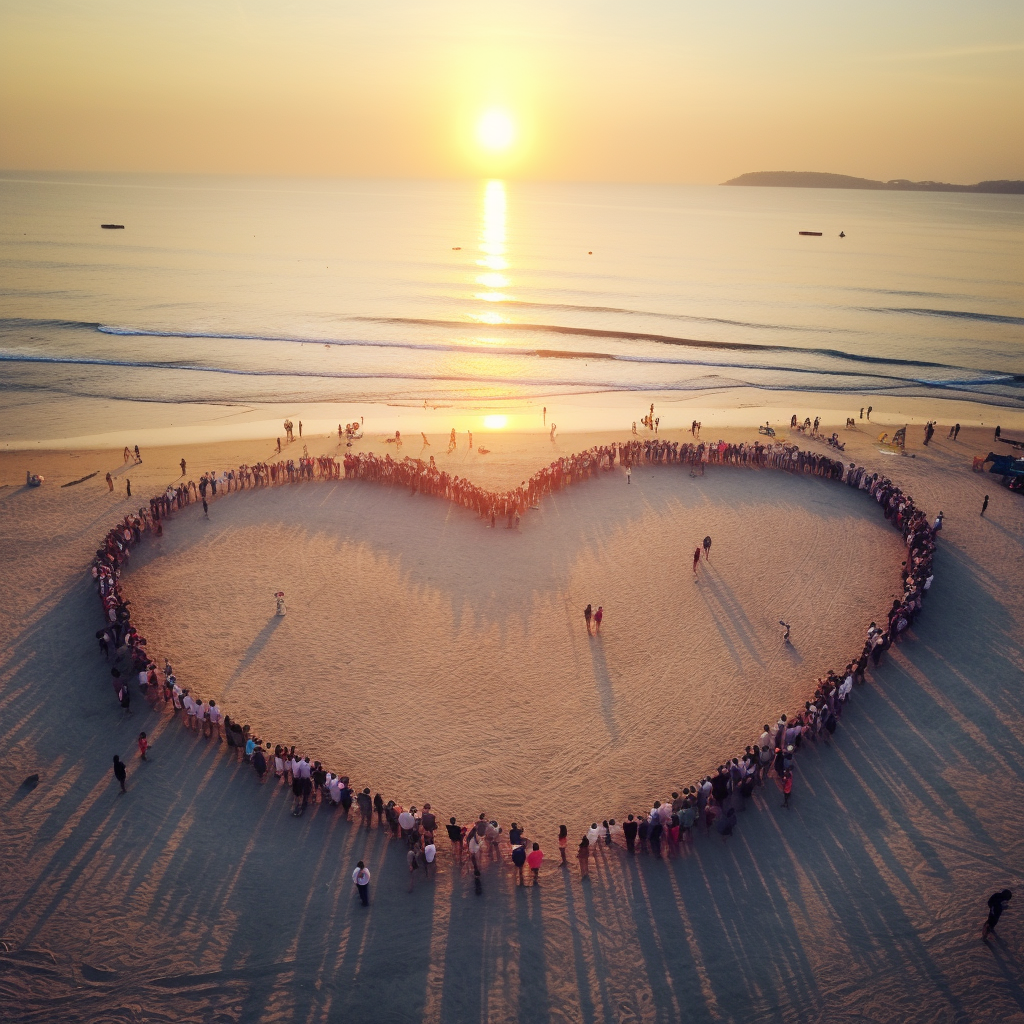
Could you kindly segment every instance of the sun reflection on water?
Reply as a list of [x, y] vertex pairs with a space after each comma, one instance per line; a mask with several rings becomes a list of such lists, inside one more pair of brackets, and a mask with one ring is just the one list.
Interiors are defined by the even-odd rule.
[[494, 272], [479, 275], [475, 282], [493, 290], [478, 294], [474, 297], [489, 302], [504, 301], [508, 296], [496, 290], [507, 287], [509, 283], [508, 277], [496, 272], [508, 269], [506, 257], [506, 226], [507, 206], [505, 185], [500, 179], [487, 182], [484, 190], [483, 219], [479, 248], [481, 256], [476, 262], [480, 266]]

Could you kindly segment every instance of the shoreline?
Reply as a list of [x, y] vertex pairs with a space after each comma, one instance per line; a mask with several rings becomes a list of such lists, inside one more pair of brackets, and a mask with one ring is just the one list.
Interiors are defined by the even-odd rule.
[[[919, 425], [934, 419], [948, 426], [958, 421], [963, 427], [1002, 427], [1004, 432], [1024, 436], [1024, 410], [952, 399], [863, 396], [853, 406], [848, 396], [827, 392], [767, 392], [751, 388], [736, 388], [717, 393], [648, 391], [560, 396], [548, 398], [475, 399], [429, 404], [410, 403], [239, 403], [232, 405], [179, 405], [117, 401], [75, 398], [59, 429], [74, 432], [72, 436], [32, 438], [17, 434], [27, 413], [16, 405], [0, 415], [0, 453], [79, 451], [85, 449], [120, 449], [125, 444], [147, 448], [176, 444], [185, 445], [253, 442], [278, 436], [283, 420], [303, 421], [305, 435], [314, 440], [336, 435], [338, 425], [363, 418], [365, 435], [386, 436], [399, 429], [404, 435], [425, 432], [430, 436], [468, 430], [481, 437], [521, 433], [546, 434], [554, 421], [560, 434], [582, 434], [630, 431], [653, 403], [663, 432], [686, 430], [695, 418], [709, 431], [748, 427], [768, 421], [782, 436], [792, 416], [821, 416], [822, 423], [842, 432], [846, 417], [854, 417], [860, 430], [869, 430], [868, 421], [860, 419], [860, 410], [872, 406], [871, 425], [882, 429]], [[488, 428], [485, 417], [502, 416], [507, 421], [499, 429]], [[96, 419], [110, 423], [110, 429], [96, 431]], [[40, 433], [49, 434], [50, 428], [39, 423]]]

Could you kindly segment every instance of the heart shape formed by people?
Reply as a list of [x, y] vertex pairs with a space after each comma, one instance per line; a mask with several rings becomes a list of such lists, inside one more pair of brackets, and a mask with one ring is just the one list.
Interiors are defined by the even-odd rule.
[[[487, 530], [470, 514], [428, 494], [420, 477], [400, 489], [358, 480], [334, 479], [327, 462], [313, 463], [327, 479], [312, 485], [248, 487], [213, 505], [214, 523], [181, 512], [156, 543], [139, 545], [131, 574], [117, 590], [132, 598], [133, 624], [148, 636], [146, 657], [171, 657], [181, 681], [271, 742], [294, 745], [360, 785], [456, 813], [580, 820], [638, 810], [655, 794], [686, 785], [752, 740], [781, 711], [798, 709], [826, 668], [842, 669], [863, 643], [866, 621], [884, 618], [894, 595], [902, 596], [900, 537], [883, 523], [863, 493], [820, 476], [714, 466], [702, 477], [687, 462], [664, 465], [633, 457], [632, 477], [587, 466], [584, 486], [557, 488], [528, 513], [521, 531], [504, 514]], [[589, 635], [581, 612], [586, 604], [605, 609], [600, 635]], [[708, 533], [715, 541], [694, 574], [691, 553]], [[475, 489], [460, 496], [488, 507], [503, 497]], [[285, 592], [288, 615], [277, 616], [272, 594]], [[785, 643], [780, 619], [794, 626], [793, 642]], [[818, 472], [836, 472], [839, 464], [819, 459]]]

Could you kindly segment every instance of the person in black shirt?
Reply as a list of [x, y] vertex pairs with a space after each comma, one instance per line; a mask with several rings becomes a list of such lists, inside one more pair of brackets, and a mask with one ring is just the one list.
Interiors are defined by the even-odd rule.
[[118, 782], [122, 793], [126, 792], [126, 766], [120, 759], [118, 755], [113, 755], [113, 771], [115, 778]]
[[446, 827], [447, 834], [452, 845], [453, 851], [457, 851], [457, 855], [461, 859], [463, 848], [463, 838], [461, 828], [457, 825], [455, 817], [451, 817], [449, 823]]
[[987, 902], [989, 910], [987, 919], [982, 929], [982, 938], [986, 940], [989, 934], [993, 933], [1006, 904], [1012, 897], [1012, 893], [1008, 888], [990, 896]]
[[638, 830], [638, 824], [635, 820], [633, 814], [629, 814], [622, 826], [626, 844], [627, 852], [631, 854], [635, 854], [635, 842]]
[[517, 874], [518, 885], [524, 885], [524, 866], [526, 862], [527, 855], [525, 843], [513, 844], [511, 858]]

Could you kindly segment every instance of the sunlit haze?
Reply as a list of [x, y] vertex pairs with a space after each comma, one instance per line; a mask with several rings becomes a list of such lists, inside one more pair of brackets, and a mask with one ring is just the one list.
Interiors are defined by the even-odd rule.
[[1011, 1], [812, 4], [766, 4], [745, 0], [723, 5], [657, 0], [635, 5], [600, 0], [484, 5], [457, 0], [428, 4], [399, 0], [383, 5], [277, 2], [141, 4], [124, 0], [7, 1], [0, 10], [0, 167], [11, 169], [126, 170], [411, 177], [492, 176], [554, 180], [718, 182], [747, 171], [781, 169], [825, 170], [880, 178], [903, 177], [964, 181], [1024, 176], [1024, 7]]

